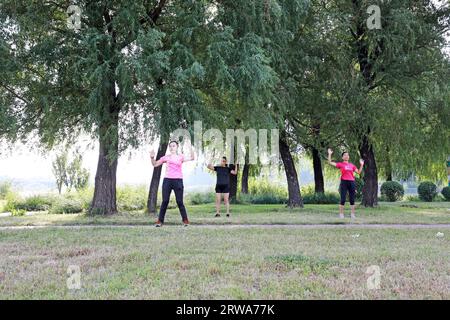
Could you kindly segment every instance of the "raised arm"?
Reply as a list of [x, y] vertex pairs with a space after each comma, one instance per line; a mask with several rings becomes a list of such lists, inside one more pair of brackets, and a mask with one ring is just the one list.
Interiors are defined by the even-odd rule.
[[236, 164], [235, 167], [235, 169], [230, 171], [231, 174], [236, 175], [237, 175], [239, 166], [239, 164]]
[[364, 160], [362, 159], [360, 159], [360, 168], [355, 170], [359, 175], [361, 175], [363, 168], [364, 164]]
[[336, 167], [336, 163], [331, 160], [331, 157], [333, 153], [333, 152], [329, 147], [328, 152], [328, 163], [333, 166]]
[[159, 160], [155, 160], [155, 154], [154, 150], [151, 150], [150, 153], [151, 162], [154, 167], [157, 167], [162, 165], [163, 163], [163, 161]]
[[214, 166], [212, 164], [208, 164], [207, 167], [209, 169], [213, 171], [214, 171]]

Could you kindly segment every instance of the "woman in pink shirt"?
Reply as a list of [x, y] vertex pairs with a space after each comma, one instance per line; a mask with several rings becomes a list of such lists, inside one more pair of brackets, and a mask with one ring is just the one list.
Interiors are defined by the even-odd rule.
[[328, 163], [336, 168], [340, 169], [341, 173], [341, 180], [339, 189], [341, 198], [340, 204], [339, 208], [340, 218], [344, 218], [344, 208], [346, 199], [347, 191], [349, 194], [351, 209], [351, 218], [355, 218], [355, 201], [356, 187], [355, 183], [354, 172], [361, 174], [364, 164], [364, 160], [360, 159], [360, 167], [359, 169], [353, 164], [349, 162], [349, 152], [342, 152], [342, 158], [343, 162], [337, 162], [339, 163], [332, 162], [331, 157], [333, 153], [332, 149], [328, 149]]
[[159, 217], [155, 225], [157, 227], [161, 227], [164, 222], [166, 212], [169, 202], [171, 191], [174, 190], [176, 198], [176, 202], [180, 212], [184, 226], [188, 226], [189, 222], [186, 210], [183, 201], [183, 193], [184, 187], [183, 183], [182, 166], [183, 162], [191, 161], [195, 159], [194, 152], [191, 147], [191, 154], [189, 158], [182, 155], [178, 155], [177, 152], [179, 145], [177, 141], [170, 141], [169, 146], [170, 154], [162, 157], [158, 160], [155, 160], [155, 152], [152, 150], [150, 154], [152, 164], [155, 168], [166, 162], [166, 175], [163, 181], [162, 190], [162, 202], [160, 208]]

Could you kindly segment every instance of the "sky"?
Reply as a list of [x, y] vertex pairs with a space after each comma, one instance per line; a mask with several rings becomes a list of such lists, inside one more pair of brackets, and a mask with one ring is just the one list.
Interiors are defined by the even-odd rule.
[[[40, 188], [45, 189], [45, 184], [54, 182], [54, 177], [52, 171], [52, 161], [55, 159], [56, 151], [43, 154], [37, 150], [30, 150], [30, 148], [22, 144], [16, 144], [11, 152], [5, 152], [0, 155], [0, 181], [5, 180], [9, 180], [30, 187], [31, 189]], [[153, 145], [147, 145], [138, 150], [133, 151], [121, 156], [118, 163], [117, 182], [119, 185], [126, 184], [131, 184], [136, 185], [143, 184], [147, 185], [151, 179], [153, 171], [153, 167], [150, 162], [149, 153], [152, 147], [156, 150], [157, 142]], [[188, 162], [183, 165], [183, 170], [184, 178], [189, 181], [191, 186], [201, 190], [207, 188], [215, 181], [214, 176], [208, 173], [203, 167], [204, 158], [192, 162]], [[98, 158], [98, 145], [89, 146], [85, 139], [81, 138], [79, 143], [83, 156], [83, 161], [84, 167], [88, 169], [90, 173], [90, 184], [94, 184], [95, 175]], [[40, 186], [31, 184], [40, 182]], [[165, 166], [163, 166], [163, 177], [165, 172]]]
[[[18, 143], [9, 152], [0, 146], [3, 153], [0, 154], [0, 182], [7, 180], [12, 182], [16, 190], [25, 195], [46, 192], [56, 192], [55, 180], [52, 170], [52, 164], [57, 153], [55, 150], [43, 154], [37, 150], [30, 150], [29, 146]], [[158, 141], [151, 145], [147, 145], [121, 156], [118, 161], [117, 180], [117, 185], [144, 185], [148, 187], [153, 173], [153, 167], [150, 162], [149, 153], [152, 147], [156, 153]], [[196, 160], [183, 164], [183, 175], [186, 192], [195, 191], [213, 191], [216, 179], [215, 173], [206, 168], [207, 162], [202, 154], [196, 154]], [[98, 159], [98, 143], [93, 143], [85, 138], [80, 138], [78, 143], [75, 147], [79, 147], [83, 155], [83, 165], [90, 171], [90, 185], [94, 185], [95, 176]], [[262, 171], [260, 177], [267, 177], [271, 182], [285, 183], [284, 172], [268, 167]], [[311, 165], [304, 160], [300, 160], [300, 179], [305, 184], [313, 182]], [[165, 174], [165, 165], [163, 165], [162, 178]]]

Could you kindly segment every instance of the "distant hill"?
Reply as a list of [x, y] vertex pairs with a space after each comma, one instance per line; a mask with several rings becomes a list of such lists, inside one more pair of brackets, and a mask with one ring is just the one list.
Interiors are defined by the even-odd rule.
[[6, 181], [10, 181], [12, 184], [14, 189], [18, 192], [24, 195], [56, 191], [56, 186], [55, 181], [47, 179], [42, 179], [34, 178], [30, 179], [20, 178], [13, 178], [6, 176], [0, 176], [0, 183]]

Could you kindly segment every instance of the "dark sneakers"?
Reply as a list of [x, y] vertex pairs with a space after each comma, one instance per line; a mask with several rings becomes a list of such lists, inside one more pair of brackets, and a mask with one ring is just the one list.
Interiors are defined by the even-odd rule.
[[215, 216], [216, 217], [220, 217], [221, 216], [220, 213], [216, 213]]
[[[185, 227], [189, 226], [190, 223], [188, 219], [184, 220], [183, 219], [183, 224]], [[159, 220], [155, 223], [155, 227], [162, 227], [163, 223]]]

